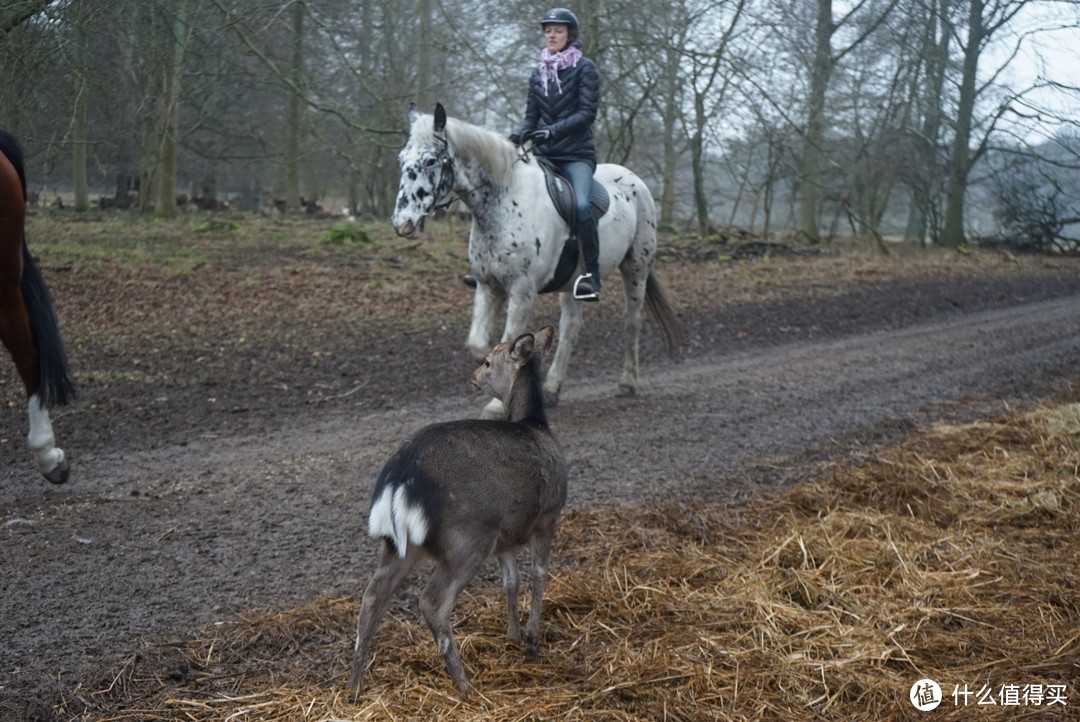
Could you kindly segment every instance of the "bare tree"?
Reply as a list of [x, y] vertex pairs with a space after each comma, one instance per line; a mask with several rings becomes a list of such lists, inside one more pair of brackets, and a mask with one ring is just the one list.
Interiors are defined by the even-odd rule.
[[0, 35], [6, 35], [25, 21], [45, 10], [54, 0], [10, 0], [0, 5]]
[[159, 154], [155, 176], [156, 214], [166, 218], [176, 217], [177, 212], [176, 197], [177, 165], [180, 130], [179, 121], [183, 65], [191, 30], [188, 21], [188, 0], [177, 0], [166, 20], [166, 47], [171, 50], [163, 66], [161, 101], [161, 116], [158, 141]]
[[286, 126], [286, 207], [289, 213], [298, 213], [301, 209], [300, 179], [301, 131], [305, 77], [304, 70], [304, 26], [305, 8], [303, 3], [297, 0], [292, 4], [291, 23], [291, 60], [289, 77], [290, 81], [288, 92], [288, 110]]
[[88, 30], [87, 25], [89, 21], [85, 0], [78, 0], [72, 3], [75, 44], [73, 56], [73, 68], [75, 79], [75, 87], [71, 135], [72, 143], [72, 172], [74, 191], [74, 206], [76, 211], [85, 211], [89, 209], [89, 198], [87, 172], [87, 153], [89, 138], [88, 104], [89, 84], [88, 77], [89, 69]]
[[942, 235], [942, 245], [956, 248], [965, 242], [965, 206], [969, 172], [986, 151], [996, 123], [1008, 107], [1008, 102], [1000, 103], [982, 124], [983, 134], [977, 145], [972, 147], [977, 99], [993, 87], [993, 81], [1015, 56], [1018, 44], [1009, 60], [993, 72], [989, 80], [980, 83], [978, 76], [980, 59], [989, 44], [1027, 4], [1030, 0], [966, 0], [967, 18], [963, 29], [950, 21], [949, 31], [962, 53], [956, 114], [953, 120], [953, 140], [948, 164], [945, 194], [946, 202]]
[[[1024, 150], [1017, 149], [1018, 154], [1005, 154], [1005, 167], [995, 175], [993, 183], [995, 203], [994, 216], [1005, 234], [1005, 242], [1011, 247], [1023, 250], [1075, 252], [1080, 249], [1080, 238], [1066, 230], [1080, 224], [1080, 185], [1071, 164], [1054, 164], [1043, 161]], [[1076, 138], [1068, 143], [1074, 154], [1077, 149]]]
[[913, 101], [921, 120], [919, 127], [909, 127], [909, 134], [912, 139], [912, 159], [907, 176], [911, 197], [904, 237], [924, 245], [935, 194], [932, 190], [940, 184], [941, 166], [939, 149], [941, 138], [943, 91], [946, 72], [948, 67], [951, 36], [947, 19], [952, 11], [953, 0], [929, 0], [925, 5], [925, 19], [919, 57], [922, 72], [915, 74], [916, 83], [912, 88], [918, 91]]
[[[814, 20], [814, 45], [809, 67], [809, 83], [804, 135], [804, 143], [799, 172], [801, 188], [799, 231], [810, 242], [820, 241], [818, 226], [824, 180], [826, 116], [825, 112], [827, 91], [834, 71], [841, 60], [869, 37], [888, 16], [897, 4], [897, 0], [887, 0], [880, 9], [868, 0], [859, 0], [847, 13], [835, 19], [832, 0], [816, 0], [816, 14]], [[861, 21], [861, 27], [852, 39], [839, 49], [833, 49], [833, 37], [842, 29], [856, 24], [856, 20]], [[873, 15], [867, 19], [862, 16], [864, 9]]]

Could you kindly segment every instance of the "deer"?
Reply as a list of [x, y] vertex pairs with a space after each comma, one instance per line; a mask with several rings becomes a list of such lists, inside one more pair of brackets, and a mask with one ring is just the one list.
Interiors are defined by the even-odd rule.
[[491, 556], [499, 559], [508, 612], [507, 635], [513, 643], [522, 643], [518, 606], [519, 578], [516, 551], [528, 545], [532, 563], [532, 595], [524, 639], [524, 657], [531, 662], [538, 658], [542, 598], [556, 526], [567, 495], [568, 464], [548, 422], [544, 406], [540, 362], [554, 342], [555, 328], [549, 326], [495, 346], [469, 379], [473, 386], [505, 403], [505, 419], [469, 419], [437, 423], [424, 427], [405, 440], [382, 468], [373, 490], [368, 529], [369, 536], [382, 541], [379, 563], [363, 594], [348, 685], [358, 694], [371, 661], [373, 637], [394, 593], [415, 565], [424, 558], [434, 560], [433, 570], [418, 603], [454, 685], [466, 698], [471, 692], [471, 679], [463, 664], [451, 630], [450, 618], [458, 596]]

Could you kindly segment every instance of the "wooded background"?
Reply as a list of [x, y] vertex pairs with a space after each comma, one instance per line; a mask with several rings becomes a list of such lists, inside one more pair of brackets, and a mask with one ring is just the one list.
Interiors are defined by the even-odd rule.
[[[663, 224], [704, 232], [737, 225], [760, 233], [787, 230], [810, 242], [852, 232], [882, 244], [883, 233], [959, 247], [972, 233], [1004, 235], [1024, 244], [1076, 249], [1068, 229], [1080, 216], [1080, 87], [1080, 5], [1074, 0], [579, 0], [570, 7], [579, 17], [586, 52], [601, 68], [602, 110], [594, 128], [602, 160], [626, 164], [646, 179], [660, 203]], [[277, 198], [291, 212], [302, 212], [302, 200], [347, 206], [355, 213], [388, 217], [398, 185], [397, 153], [404, 143], [410, 102], [429, 112], [439, 100], [453, 116], [509, 134], [524, 112], [526, 84], [542, 46], [538, 20], [548, 7], [516, 0], [17, 0], [0, 4], [0, 124], [20, 136], [27, 150], [30, 185], [44, 204], [58, 194], [72, 194], [76, 209], [115, 204], [168, 217], [178, 212], [176, 196], [227, 200], [232, 208], [266, 212]]]

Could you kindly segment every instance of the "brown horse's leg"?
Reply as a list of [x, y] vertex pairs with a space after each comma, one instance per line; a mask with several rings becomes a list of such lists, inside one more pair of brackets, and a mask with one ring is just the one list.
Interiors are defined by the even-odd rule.
[[33, 395], [37, 390], [39, 382], [36, 351], [28, 312], [22, 296], [21, 281], [23, 266], [22, 256], [24, 240], [25, 202], [20, 179], [15, 168], [5, 155], [0, 152], [0, 340], [10, 353], [26, 389], [27, 396]]
[[61, 483], [68, 478], [68, 464], [62, 450], [55, 447], [55, 438], [49, 416], [38, 395], [39, 383], [38, 354], [28, 311], [22, 295], [22, 286], [25, 204], [21, 181], [15, 168], [4, 154], [0, 153], [0, 341], [8, 350], [24, 385], [28, 398], [30, 427], [28, 441], [39, 470], [50, 482]]
[[5, 268], [0, 274], [0, 341], [9, 351], [26, 391], [28, 397], [36, 393], [39, 381], [38, 375], [37, 356], [28, 314], [21, 295], [18, 277], [13, 282], [6, 277], [10, 275]]

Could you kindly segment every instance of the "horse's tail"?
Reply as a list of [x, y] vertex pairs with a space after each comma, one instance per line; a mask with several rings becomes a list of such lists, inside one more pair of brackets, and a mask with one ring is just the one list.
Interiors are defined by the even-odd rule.
[[650, 271], [646, 284], [646, 304], [650, 312], [661, 328], [665, 336], [669, 356], [675, 356], [681, 350], [685, 343], [684, 330], [665, 289], [654, 273]]
[[50, 295], [43, 278], [24, 242], [23, 251], [22, 294], [29, 318], [38, 357], [38, 370], [39, 382], [37, 394], [44, 407], [62, 406], [70, 402], [75, 396], [75, 389], [69, 373], [66, 353], [60, 334]]
[[[39, 270], [31, 257], [24, 238], [23, 243], [23, 266], [21, 280], [22, 295], [27, 311], [38, 357], [38, 373], [39, 381], [37, 394], [42, 405], [47, 407], [65, 405], [74, 398], [74, 385], [69, 374], [67, 360], [49, 292]], [[24, 200], [26, 196], [26, 179], [22, 151], [16, 138], [6, 131], [0, 130], [0, 150], [8, 159], [16, 171], [20, 181]]]

